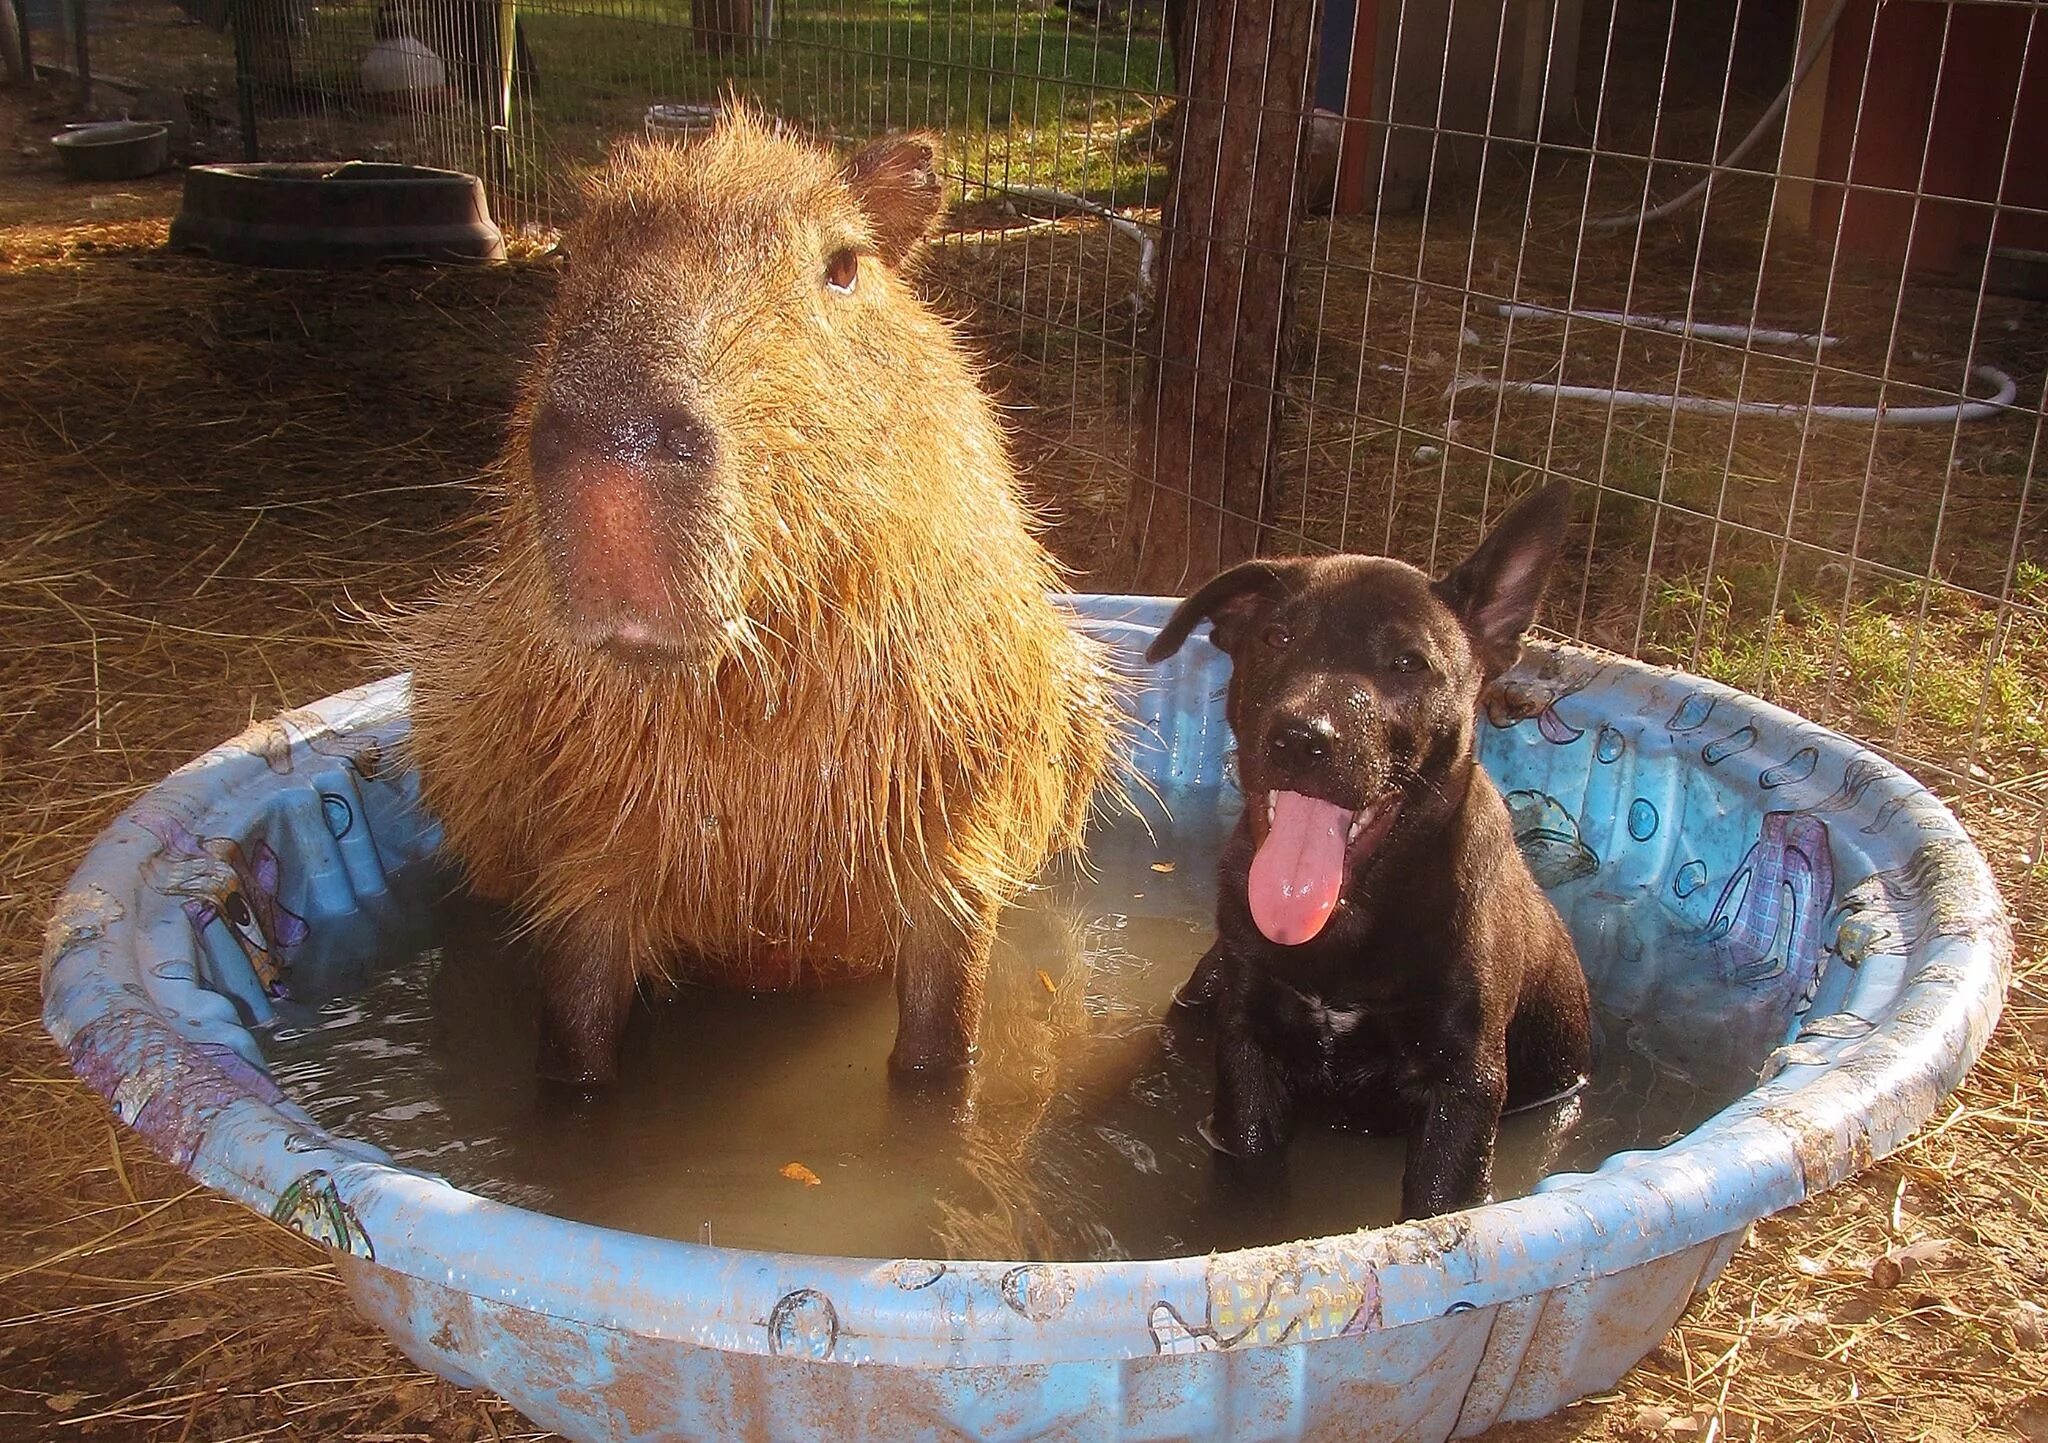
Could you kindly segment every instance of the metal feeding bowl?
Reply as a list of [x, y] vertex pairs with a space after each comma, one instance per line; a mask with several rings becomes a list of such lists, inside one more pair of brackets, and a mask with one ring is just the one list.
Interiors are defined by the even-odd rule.
[[[402, 958], [392, 878], [432, 857], [439, 838], [403, 759], [408, 687], [397, 677], [265, 722], [175, 773], [108, 828], [69, 886], [47, 935], [44, 1021], [79, 1073], [176, 1165], [326, 1246], [357, 1301], [414, 1360], [451, 1380], [498, 1391], [540, 1424], [576, 1440], [902, 1438], [1287, 1440], [1342, 1435], [1437, 1440], [1543, 1414], [1618, 1380], [1728, 1261], [1750, 1223], [1831, 1186], [1902, 1144], [1976, 1059], [2000, 1010], [2012, 943], [1989, 871], [1951, 814], [1925, 788], [1859, 744], [1762, 702], [1697, 678], [1571, 647], [1535, 646], [1489, 703], [1482, 758], [1508, 795], [1519, 841], [1578, 937], [1597, 998], [1628, 1017], [1683, 1003], [1710, 1006], [1721, 1033], [1755, 1039], [1756, 1086], [1668, 1146], [1613, 1155], [1592, 1172], [1549, 1175], [1528, 1195], [1425, 1221], [1233, 1252], [1088, 1263], [824, 1256], [720, 1248], [610, 1230], [494, 1202], [321, 1127], [273, 1081], [262, 1042], [274, 990], [309, 937], [355, 933], [359, 956]], [[1222, 654], [1200, 643], [1150, 672], [1135, 663], [1171, 606], [1156, 598], [1080, 597], [1075, 609], [1142, 676], [1140, 772], [1160, 789], [1227, 786]]]

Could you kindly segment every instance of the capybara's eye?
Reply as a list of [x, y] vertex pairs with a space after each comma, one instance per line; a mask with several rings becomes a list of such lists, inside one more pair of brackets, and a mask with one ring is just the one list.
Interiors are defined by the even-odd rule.
[[1418, 674], [1428, 669], [1427, 660], [1420, 653], [1413, 651], [1405, 651], [1396, 655], [1391, 662], [1391, 669], [1397, 673], [1408, 674]]
[[1267, 626], [1262, 635], [1266, 644], [1275, 649], [1284, 649], [1291, 645], [1293, 638], [1288, 628], [1278, 622]]
[[851, 293], [855, 288], [858, 277], [859, 254], [849, 248], [842, 248], [834, 253], [827, 261], [826, 282], [831, 289], [842, 294]]

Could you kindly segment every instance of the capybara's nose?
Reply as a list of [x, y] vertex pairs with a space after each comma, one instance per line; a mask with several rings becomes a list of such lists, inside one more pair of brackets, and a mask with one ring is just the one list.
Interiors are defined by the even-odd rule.
[[593, 463], [625, 466], [645, 470], [658, 486], [687, 480], [708, 471], [716, 457], [716, 443], [709, 428], [697, 413], [682, 405], [610, 405], [594, 408], [575, 407], [550, 399], [537, 408], [529, 433], [530, 460], [537, 480], [544, 485], [567, 479], [561, 473]]
[[587, 405], [557, 394], [545, 396], [530, 422], [527, 445], [541, 537], [561, 612], [573, 635], [589, 643], [621, 647], [643, 655], [684, 646], [690, 611], [677, 592], [693, 563], [690, 542], [707, 502], [717, 460], [717, 439], [703, 418], [685, 405], [647, 404], [627, 392]]
[[1334, 727], [1327, 717], [1284, 716], [1278, 719], [1268, 735], [1267, 753], [1270, 763], [1284, 772], [1295, 772], [1328, 760], [1335, 738]]

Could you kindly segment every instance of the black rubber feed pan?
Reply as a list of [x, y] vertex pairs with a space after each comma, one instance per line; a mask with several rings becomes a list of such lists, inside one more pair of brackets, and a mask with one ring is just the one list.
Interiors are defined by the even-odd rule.
[[504, 259], [503, 237], [490, 217], [482, 184], [474, 175], [425, 167], [352, 161], [209, 165], [188, 170], [180, 211], [171, 225], [169, 244], [175, 249], [198, 251], [224, 262], [279, 268], [324, 269], [366, 266], [395, 261], [478, 263]]

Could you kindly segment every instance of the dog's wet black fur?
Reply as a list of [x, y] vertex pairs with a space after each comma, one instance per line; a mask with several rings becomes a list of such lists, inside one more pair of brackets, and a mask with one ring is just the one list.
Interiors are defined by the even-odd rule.
[[[1485, 1201], [1500, 1114], [1578, 1088], [1591, 1067], [1587, 985], [1568, 933], [1516, 848], [1503, 798], [1475, 761], [1474, 736], [1480, 691], [1514, 662], [1564, 533], [1569, 488], [1557, 482], [1513, 507], [1471, 557], [1439, 582], [1391, 558], [1352, 556], [1250, 562], [1223, 572], [1180, 606], [1147, 653], [1154, 663], [1174, 653], [1203, 618], [1234, 665], [1226, 702], [1247, 806], [1220, 864], [1217, 940], [1177, 1000], [1216, 1011], [1218, 1079], [1208, 1138], [1219, 1151], [1243, 1159], [1281, 1155], [1300, 1108], [1323, 1109], [1348, 1125], [1407, 1134], [1402, 1215], [1422, 1217]], [[1275, 889], [1285, 867], [1261, 871], [1266, 922], [1289, 940], [1272, 941], [1254, 913], [1254, 858], [1272, 835], [1267, 799], [1290, 808], [1276, 853], [1311, 833], [1294, 817], [1325, 821], [1323, 851], [1287, 853], [1342, 861], [1296, 869], [1321, 884]], [[1317, 927], [1313, 903], [1285, 899], [1335, 895], [1335, 901]], [[1334, 836], [1351, 822], [1341, 854]]]

